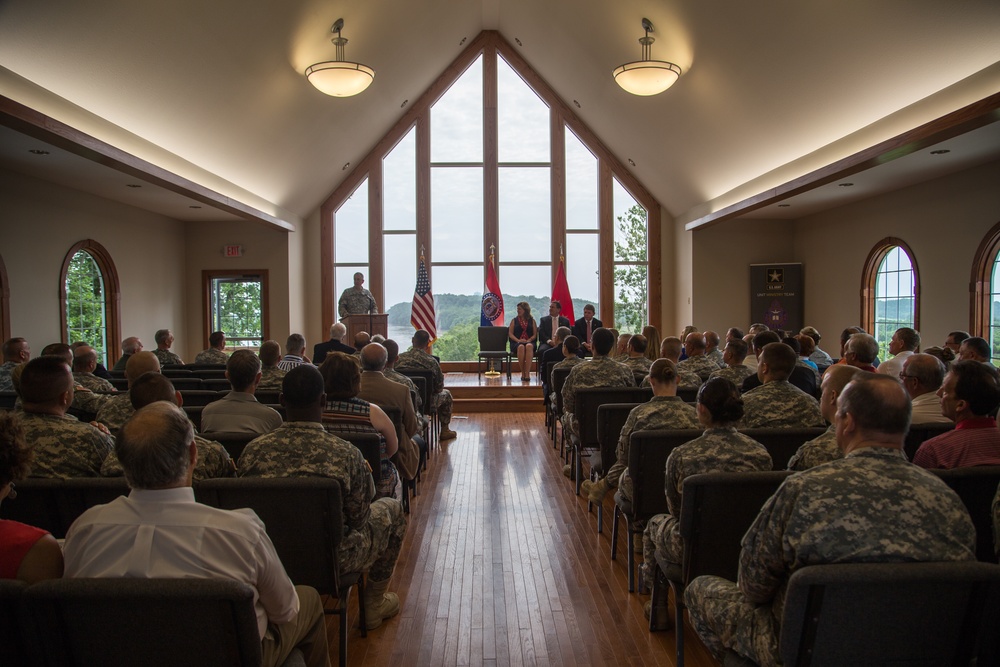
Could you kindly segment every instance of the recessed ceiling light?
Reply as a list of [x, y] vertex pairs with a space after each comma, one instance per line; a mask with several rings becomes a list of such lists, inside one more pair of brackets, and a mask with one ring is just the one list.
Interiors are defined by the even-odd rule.
[[574, 105], [578, 108], [582, 108], [581, 104], [576, 100], [574, 99], [573, 101]]
[[345, 170], [350, 167], [351, 162], [347, 162], [347, 164], [346, 162], [342, 168], [342, 171]]
[[846, 183], [842, 183], [838, 184], [840, 188], [841, 187], [851, 187], [855, 184], [851, 182], [844, 182]]
[[630, 158], [627, 159], [629, 160], [627, 160], [630, 166], [635, 167], [636, 165], [634, 161]]
[[790, 204], [778, 204], [778, 207], [783, 208], [787, 208], [791, 206]]
[[408, 99], [406, 100], [405, 100], [401, 103], [400, 108], [404, 108], [408, 103]]
[[46, 150], [40, 149], [29, 149], [29, 152], [33, 154], [41, 156], [48, 155], [50, 154], [50, 152]]
[[523, 46], [522, 42], [517, 38], [515, 36], [515, 41], [518, 46]]
[[130, 184], [126, 184], [126, 187], [133, 188], [140, 188], [143, 186], [139, 184], [128, 183]]
[[950, 149], [940, 149], [931, 151], [930, 152], [931, 155], [941, 155], [946, 154], [951, 152]]
[[459, 45], [464, 45], [467, 40], [467, 37], [463, 37]]

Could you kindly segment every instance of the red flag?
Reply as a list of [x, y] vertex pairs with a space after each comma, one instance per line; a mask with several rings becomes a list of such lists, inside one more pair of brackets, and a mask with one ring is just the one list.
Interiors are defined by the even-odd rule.
[[481, 326], [506, 326], [504, 315], [504, 307], [502, 294], [494, 267], [493, 254], [491, 253], [487, 265], [487, 274], [481, 309]]
[[411, 307], [411, 323], [415, 329], [425, 329], [430, 335], [431, 343], [436, 339], [436, 313], [434, 300], [426, 268], [424, 256], [422, 254], [420, 258], [416, 287]]
[[560, 302], [561, 308], [561, 315], [568, 318], [571, 326], [575, 323], [575, 317], [572, 299], [569, 288], [564, 269], [564, 258], [560, 256], [560, 262], [552, 291], [551, 300]]

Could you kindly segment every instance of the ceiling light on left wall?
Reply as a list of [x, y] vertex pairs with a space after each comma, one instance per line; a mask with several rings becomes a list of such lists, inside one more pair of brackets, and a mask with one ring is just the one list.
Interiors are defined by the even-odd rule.
[[344, 48], [348, 41], [340, 35], [344, 22], [342, 18], [336, 21], [331, 28], [331, 32], [337, 35], [331, 39], [336, 48], [335, 60], [317, 63], [312, 65], [305, 70], [305, 74], [310, 83], [320, 91], [328, 95], [338, 97], [349, 97], [363, 92], [372, 82], [375, 76], [375, 71], [371, 68], [362, 64], [344, 60]]

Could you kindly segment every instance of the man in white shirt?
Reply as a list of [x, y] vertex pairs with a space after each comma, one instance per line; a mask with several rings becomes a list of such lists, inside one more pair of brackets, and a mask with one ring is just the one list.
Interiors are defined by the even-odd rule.
[[942, 385], [946, 371], [943, 363], [933, 355], [919, 353], [910, 355], [904, 362], [899, 378], [911, 399], [912, 409], [911, 424], [942, 423], [950, 423], [952, 420], [942, 414], [941, 404], [936, 392]]
[[876, 372], [894, 377], [899, 377], [907, 358], [913, 355], [920, 345], [920, 334], [911, 328], [905, 327], [896, 330], [890, 340], [888, 350], [893, 357], [879, 364]]
[[247, 583], [256, 590], [255, 608], [262, 644], [264, 666], [280, 665], [294, 648], [302, 650], [310, 667], [329, 667], [329, 651], [322, 605], [316, 589], [292, 585], [259, 518], [250, 510], [219, 510], [196, 502], [191, 484], [197, 453], [192, 424], [180, 408], [162, 400], [140, 409], [122, 427], [115, 447], [131, 490], [130, 495], [89, 509], [69, 528], [64, 547], [66, 577], [221, 578]]

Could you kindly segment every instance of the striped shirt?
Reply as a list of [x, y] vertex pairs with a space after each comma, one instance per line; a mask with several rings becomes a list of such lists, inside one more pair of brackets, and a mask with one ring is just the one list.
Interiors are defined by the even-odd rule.
[[924, 468], [941, 468], [946, 469], [986, 465], [1000, 465], [1000, 432], [994, 419], [989, 417], [965, 419], [957, 424], [955, 429], [927, 440], [921, 444], [914, 458], [914, 463]]

